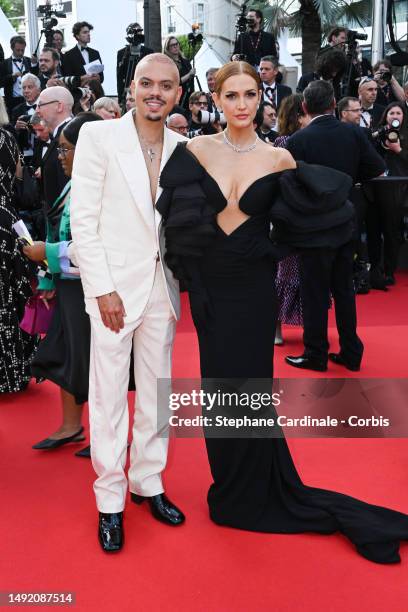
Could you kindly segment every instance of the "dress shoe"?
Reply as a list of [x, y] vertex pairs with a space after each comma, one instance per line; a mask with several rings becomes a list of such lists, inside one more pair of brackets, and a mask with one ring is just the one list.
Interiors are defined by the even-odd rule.
[[392, 286], [396, 284], [395, 278], [393, 274], [391, 274], [385, 276], [385, 285], [388, 286]]
[[75, 456], [80, 457], [87, 458], [91, 458], [91, 449], [90, 445], [88, 446], [83, 448], [75, 453]]
[[340, 353], [339, 354], [333, 353], [329, 353], [328, 357], [330, 361], [331, 361], [336, 364], [341, 365], [347, 368], [348, 370], [353, 371], [360, 371], [360, 365], [354, 365], [350, 363], [349, 363], [344, 359]]
[[182, 524], [185, 520], [184, 514], [175, 506], [170, 502], [164, 493], [149, 497], [145, 497], [131, 492], [131, 501], [137, 504], [142, 504], [146, 499], [149, 503], [151, 512], [156, 519], [167, 524], [175, 526]]
[[59, 439], [55, 439], [47, 438], [32, 446], [33, 449], [40, 450], [50, 450], [58, 448], [68, 443], [74, 442], [78, 442], [83, 441], [85, 437], [81, 435], [84, 430], [84, 426], [80, 426], [82, 427], [74, 434], [70, 436], [63, 438]]
[[314, 370], [323, 372], [327, 371], [327, 364], [321, 361], [302, 355], [297, 357], [293, 356], [289, 356], [285, 357], [285, 361], [290, 365], [297, 368]]
[[123, 512], [115, 513], [105, 513], [99, 512], [99, 519], [98, 536], [102, 549], [106, 552], [118, 552], [123, 546], [124, 537], [123, 528]]
[[386, 285], [385, 278], [383, 274], [380, 270], [376, 269], [374, 269], [370, 271], [370, 285], [372, 289], [374, 289], [386, 291], [388, 290]]

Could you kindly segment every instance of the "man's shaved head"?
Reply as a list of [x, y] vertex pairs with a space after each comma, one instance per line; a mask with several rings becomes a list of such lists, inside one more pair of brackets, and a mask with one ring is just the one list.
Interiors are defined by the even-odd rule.
[[41, 92], [38, 102], [37, 111], [38, 115], [49, 125], [52, 131], [65, 120], [71, 117], [74, 100], [72, 95], [65, 87], [59, 86], [46, 87], [47, 88]]
[[41, 92], [40, 99], [43, 102], [47, 102], [51, 100], [56, 100], [62, 103], [67, 107], [72, 107], [74, 103], [74, 99], [72, 95], [69, 90], [64, 87], [60, 86], [55, 86], [47, 88]]
[[178, 69], [174, 61], [166, 55], [162, 53], [154, 53], [146, 56], [142, 58], [136, 67], [134, 77], [135, 81], [143, 75], [143, 71], [148, 67], [150, 68], [152, 64], [157, 63], [163, 66], [168, 67], [169, 73], [169, 78], [179, 81], [179, 74]]

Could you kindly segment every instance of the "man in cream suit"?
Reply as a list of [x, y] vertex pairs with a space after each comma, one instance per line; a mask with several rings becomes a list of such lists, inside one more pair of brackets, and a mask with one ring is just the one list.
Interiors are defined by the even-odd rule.
[[141, 60], [136, 69], [132, 90], [137, 106], [120, 119], [86, 124], [82, 127], [76, 150], [72, 181], [71, 227], [76, 256], [80, 268], [87, 310], [91, 321], [91, 352], [89, 401], [92, 462], [98, 477], [94, 484], [99, 517], [99, 541], [106, 552], [118, 551], [123, 545], [123, 514], [128, 483], [124, 470], [126, 458], [129, 419], [127, 401], [130, 356], [133, 344], [135, 378], [137, 393], [128, 478], [132, 501], [138, 503], [147, 500], [154, 517], [170, 525], [180, 525], [185, 516], [165, 497], [161, 474], [166, 465], [168, 440], [163, 431], [157, 432], [157, 378], [170, 379], [172, 350], [176, 320], [179, 316], [179, 285], [163, 261], [162, 252], [161, 217], [155, 206], [162, 190], [158, 184], [160, 172], [177, 144], [183, 137], [164, 127], [165, 120], [181, 94], [178, 71], [174, 63], [164, 54], [151, 54]]

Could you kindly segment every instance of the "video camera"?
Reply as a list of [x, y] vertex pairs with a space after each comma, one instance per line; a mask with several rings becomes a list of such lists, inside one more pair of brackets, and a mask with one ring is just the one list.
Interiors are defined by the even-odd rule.
[[398, 142], [400, 136], [399, 133], [401, 125], [399, 119], [395, 119], [391, 121], [391, 125], [387, 125], [383, 126], [374, 132], [372, 133], [372, 137], [377, 140], [381, 143], [383, 147], [387, 148], [386, 140], [392, 143]]
[[[53, 47], [54, 45], [53, 41], [54, 29], [58, 24], [58, 19], [55, 17], [63, 18], [67, 17], [65, 12], [54, 10], [53, 6], [46, 4], [47, 5], [42, 5], [37, 8], [37, 15], [42, 19], [42, 24], [41, 37], [44, 33], [46, 41], [46, 47]], [[38, 44], [37, 49], [35, 55], [38, 49]]]
[[129, 44], [133, 46], [138, 46], [145, 42], [145, 37], [143, 33], [143, 28], [138, 24], [134, 23], [129, 25], [126, 30], [126, 39]]
[[358, 40], [365, 41], [369, 38], [367, 34], [363, 34], [356, 31], [351, 30], [347, 30], [347, 44], [351, 44]]

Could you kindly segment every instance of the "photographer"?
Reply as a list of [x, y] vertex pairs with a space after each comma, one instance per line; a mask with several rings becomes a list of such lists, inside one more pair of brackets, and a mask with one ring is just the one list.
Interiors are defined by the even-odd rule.
[[182, 94], [179, 102], [182, 107], [188, 108], [189, 97], [194, 90], [194, 82], [195, 70], [188, 59], [182, 54], [179, 41], [175, 36], [168, 36], [164, 43], [163, 53], [172, 59], [175, 63], [178, 69], [180, 78], [180, 84], [182, 87]]
[[[367, 222], [367, 236], [369, 260], [371, 265], [371, 271], [372, 283], [375, 288], [383, 289], [388, 285], [395, 285], [395, 279], [394, 274], [397, 266], [399, 249], [401, 240], [402, 212], [403, 204], [407, 194], [407, 183], [399, 183], [393, 184], [381, 183], [375, 185], [373, 190], [374, 201], [368, 209]], [[377, 144], [377, 149], [384, 159], [387, 169], [387, 176], [408, 176], [408, 153], [401, 145], [402, 136], [399, 132], [399, 127], [393, 126], [393, 122], [402, 126], [404, 119], [404, 105], [398, 102], [392, 102], [385, 109], [377, 131], [373, 135]], [[381, 262], [381, 253], [383, 249], [383, 266]]]
[[233, 54], [245, 55], [245, 61], [257, 68], [261, 61], [262, 57], [267, 56], [273, 56], [277, 58], [278, 54], [274, 35], [268, 32], [265, 32], [262, 26], [263, 22], [263, 13], [259, 10], [249, 10], [246, 17], [247, 27], [247, 32], [241, 32], [237, 38], [235, 44]]
[[377, 103], [383, 106], [387, 106], [390, 102], [404, 102], [405, 98], [404, 91], [403, 89], [394, 76], [392, 72], [392, 63], [385, 59], [381, 59], [373, 66], [374, 78], [378, 85], [377, 99]]
[[30, 129], [29, 123], [32, 115], [34, 115], [41, 90], [40, 82], [38, 77], [29, 73], [22, 78], [22, 89], [24, 102], [15, 107], [12, 114], [12, 122], [17, 132], [17, 140], [20, 150], [23, 154], [25, 163], [31, 163], [31, 159], [33, 155], [34, 137]]
[[342, 51], [334, 49], [318, 55], [315, 66], [315, 72], [308, 73], [300, 78], [297, 88], [297, 93], [302, 93], [311, 82], [319, 80], [327, 81], [332, 83], [336, 100], [341, 99], [341, 92], [340, 83], [347, 64], [345, 55]]
[[60, 56], [57, 50], [49, 47], [44, 47], [39, 57], [39, 77], [41, 84], [41, 88], [42, 90], [46, 88], [49, 81], [55, 79], [60, 79], [62, 75], [60, 67]]
[[223, 130], [218, 121], [217, 120], [203, 125], [201, 118], [200, 113], [204, 111], [208, 111], [208, 102], [206, 92], [198, 91], [192, 93], [189, 99], [189, 108], [191, 115], [189, 123], [189, 138], [193, 137], [197, 135], [208, 135], [215, 134]]
[[[117, 51], [117, 61], [116, 68], [117, 84], [118, 100], [120, 104], [126, 103], [124, 97], [126, 94], [125, 89], [130, 87], [131, 82], [133, 79], [134, 69], [137, 62], [145, 56], [155, 51], [143, 45], [144, 40], [143, 29], [139, 23], [130, 23], [126, 30], [126, 39], [129, 44]], [[135, 66], [130, 65], [133, 58], [135, 59]]]

